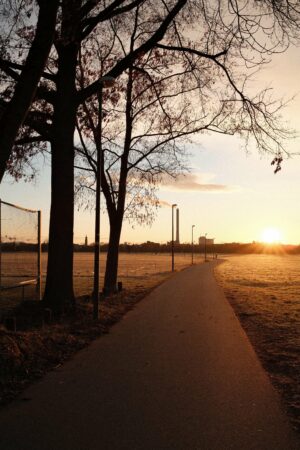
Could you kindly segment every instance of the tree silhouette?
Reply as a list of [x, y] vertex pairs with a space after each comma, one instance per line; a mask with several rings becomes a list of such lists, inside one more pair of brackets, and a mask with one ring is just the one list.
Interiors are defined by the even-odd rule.
[[[153, 55], [163, 61], [156, 74], [160, 80], [160, 74], [165, 77], [164, 62], [167, 57], [178, 62], [178, 69], [191, 73], [188, 88], [194, 85], [199, 93], [203, 93], [203, 102], [193, 106], [203, 109], [215, 99], [224, 104], [224, 117], [214, 131], [226, 129], [228, 133], [237, 133], [244, 137], [247, 143], [252, 135], [260, 151], [272, 153], [275, 157], [284, 152], [282, 141], [289, 135], [278, 123], [278, 113], [282, 105], [271, 98], [269, 90], [252, 94], [247, 83], [251, 73], [268, 63], [273, 53], [283, 51], [298, 38], [299, 24], [299, 12], [294, 3], [289, 1], [277, 2], [270, 0], [247, 2], [219, 0], [195, 2], [191, 0], [167, 0], [129, 1], [115, 0], [110, 3], [94, 0], [62, 0], [57, 23], [57, 34], [54, 42], [55, 48], [48, 60], [49, 69], [44, 74], [34, 102], [21, 130], [22, 144], [25, 148], [24, 128], [28, 137], [28, 145], [40, 139], [51, 142], [52, 166], [52, 186], [48, 264], [45, 300], [52, 307], [60, 310], [73, 304], [72, 270], [73, 258], [72, 250], [74, 195], [74, 134], [78, 108], [99, 92], [99, 77], [108, 75], [117, 79], [131, 67], [135, 74]], [[126, 46], [126, 54], [95, 76], [92, 72], [84, 87], [78, 85], [78, 53], [84, 49], [93, 53], [97, 49], [87, 47], [91, 37], [97, 37], [100, 47], [106, 44], [109, 38], [105, 33], [107, 23], [120, 20], [130, 23], [133, 14], [139, 9], [139, 32], [134, 48], [128, 51], [128, 42], [123, 41]], [[209, 98], [206, 87], [213, 84], [213, 99]], [[113, 35], [108, 45], [114, 45]]]
[[[2, 3], [2, 13], [5, 17], [6, 14], [13, 15], [14, 19], [14, 23], [10, 28], [6, 23], [7, 33], [10, 37], [3, 35], [0, 50], [0, 70], [15, 81], [14, 92], [10, 93], [10, 85], [5, 91], [5, 95], [2, 99], [0, 106], [0, 179], [0, 183], [8, 164], [12, 149], [20, 127], [23, 123], [26, 117], [28, 111], [35, 97], [39, 81], [46, 64], [48, 57], [54, 38], [59, 0], [39, 0], [36, 2], [39, 7], [36, 29], [34, 35], [30, 26], [25, 24], [21, 19], [24, 13], [27, 19], [31, 19], [32, 11], [31, 7], [34, 2], [20, 2], [12, 0]], [[22, 48], [21, 37], [23, 33], [25, 41], [29, 39], [31, 44], [24, 64], [17, 64], [10, 60], [18, 49]], [[5, 50], [5, 44], [12, 39], [12, 33], [19, 37], [17, 46], [8, 49], [11, 51]], [[23, 58], [23, 51], [20, 56]]]

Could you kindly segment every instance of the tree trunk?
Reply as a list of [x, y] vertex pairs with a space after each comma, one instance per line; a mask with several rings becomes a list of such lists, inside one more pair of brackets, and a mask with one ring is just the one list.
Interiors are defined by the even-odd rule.
[[105, 273], [104, 287], [104, 291], [107, 295], [113, 293], [117, 291], [118, 262], [119, 254], [119, 249], [120, 239], [122, 227], [123, 216], [115, 214], [113, 221], [110, 216], [110, 230], [109, 241]]
[[47, 277], [44, 298], [45, 303], [58, 312], [70, 309], [74, 306], [73, 277], [73, 233], [74, 211], [74, 134], [76, 118], [76, 95], [75, 80], [77, 53], [78, 49], [76, 44], [72, 43], [59, 50], [57, 91], [53, 122], [53, 138], [51, 143], [52, 157], [52, 182], [49, 240], [48, 260]]
[[53, 42], [55, 32], [57, 9], [58, 11], [59, 0], [46, 0], [40, 3], [40, 9], [35, 36], [27, 57], [26, 62], [16, 86], [14, 94], [11, 100], [1, 116], [0, 121], [0, 183], [7, 167], [7, 163], [10, 157], [12, 148], [19, 129], [23, 122], [30, 106], [34, 98], [40, 77], [44, 68]]

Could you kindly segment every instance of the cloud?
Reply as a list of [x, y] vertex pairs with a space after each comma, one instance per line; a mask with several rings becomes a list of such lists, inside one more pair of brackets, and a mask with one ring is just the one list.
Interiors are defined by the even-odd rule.
[[168, 202], [163, 200], [159, 200], [159, 205], [163, 207], [171, 207], [172, 205]]
[[180, 191], [189, 191], [218, 192], [230, 192], [238, 190], [233, 186], [208, 182], [215, 177], [213, 174], [202, 174], [190, 173], [185, 175], [180, 175], [175, 179], [169, 176], [164, 176], [161, 181], [161, 187], [163, 190]]

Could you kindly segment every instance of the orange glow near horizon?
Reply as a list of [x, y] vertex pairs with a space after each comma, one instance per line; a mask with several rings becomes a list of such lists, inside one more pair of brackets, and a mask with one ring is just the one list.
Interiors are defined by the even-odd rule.
[[268, 244], [272, 244], [281, 242], [282, 240], [282, 235], [281, 231], [275, 228], [267, 228], [263, 230], [261, 234], [261, 239], [264, 243]]

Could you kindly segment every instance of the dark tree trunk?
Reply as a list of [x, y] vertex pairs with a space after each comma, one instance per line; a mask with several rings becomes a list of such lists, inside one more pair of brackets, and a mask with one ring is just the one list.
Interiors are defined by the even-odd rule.
[[120, 177], [119, 184], [117, 208], [112, 201], [105, 176], [104, 167], [104, 163], [102, 166], [102, 185], [107, 204], [107, 208], [110, 224], [110, 233], [107, 257], [104, 285], [104, 291], [109, 294], [117, 291], [118, 260], [120, 239], [125, 208], [126, 190], [127, 178], [128, 172], [127, 168], [130, 146], [132, 130], [131, 102], [132, 88], [132, 68], [130, 68], [129, 79], [127, 84], [126, 115], [126, 130], [124, 144], [124, 152], [121, 158]]
[[115, 214], [113, 218], [110, 215], [110, 230], [108, 250], [107, 257], [105, 273], [104, 287], [104, 291], [107, 295], [113, 293], [117, 291], [118, 262], [119, 254], [119, 248], [121, 232], [122, 229], [123, 215]]
[[77, 54], [78, 49], [76, 44], [70, 44], [59, 50], [57, 93], [53, 121], [53, 138], [51, 143], [52, 157], [52, 180], [50, 222], [48, 260], [47, 277], [44, 297], [44, 301], [53, 309], [59, 312], [70, 309], [74, 304], [73, 281], [73, 233], [74, 211], [74, 135], [76, 116], [76, 99], [75, 78]]
[[17, 83], [13, 97], [2, 114], [0, 120], [0, 183], [7, 167], [7, 163], [10, 157], [12, 148], [19, 129], [23, 122], [30, 106], [34, 98], [40, 77], [44, 68], [53, 42], [55, 30], [57, 10], [58, 10], [59, 0], [46, 0], [39, 2], [40, 8], [35, 36], [24, 67]]

